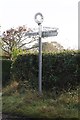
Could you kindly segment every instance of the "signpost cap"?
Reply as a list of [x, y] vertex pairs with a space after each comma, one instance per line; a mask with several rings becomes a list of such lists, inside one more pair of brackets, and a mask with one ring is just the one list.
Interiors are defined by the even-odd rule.
[[39, 13], [36, 13], [34, 18], [36, 23], [39, 25], [43, 22], [43, 17], [42, 13], [38, 12]]

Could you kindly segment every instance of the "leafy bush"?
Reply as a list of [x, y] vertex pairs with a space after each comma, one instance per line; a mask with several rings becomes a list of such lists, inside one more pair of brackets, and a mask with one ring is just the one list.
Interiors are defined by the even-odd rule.
[[58, 89], [64, 89], [62, 88], [66, 89], [71, 88], [77, 85], [78, 85], [78, 74], [79, 76], [78, 72], [79, 68], [78, 67], [77, 56], [80, 60], [80, 56], [78, 56], [78, 54], [74, 52], [61, 52], [63, 53], [55, 54], [56, 55], [52, 54], [44, 55], [43, 59], [45, 64], [43, 64], [43, 68], [44, 86], [46, 86], [46, 90], [48, 88], [52, 88], [56, 87]]
[[16, 60], [13, 62], [12, 67], [12, 75], [13, 79], [18, 80], [18, 82], [21, 81], [25, 81], [26, 80], [30, 82], [32, 86], [36, 87], [36, 84], [38, 80], [37, 81], [38, 77], [38, 56], [34, 54], [25, 54], [27, 55], [22, 55], [18, 56]]
[[17, 56], [21, 54], [26, 54], [26, 50], [23, 50], [19, 48], [14, 47], [12, 50], [12, 58], [13, 60], [16, 59]]
[[[79, 63], [80, 59], [80, 55], [79, 52], [73, 51], [63, 51], [65, 52], [57, 53], [43, 53], [43, 57], [42, 70], [43, 68], [42, 79], [43, 89], [48, 90], [53, 90], [55, 88], [60, 90], [61, 89], [67, 89], [74, 88], [74, 86], [78, 85], [80, 82], [79, 83], [80, 73], [80, 61]], [[33, 88], [37, 88], [38, 86], [38, 55], [36, 54], [25, 54], [27, 55], [22, 55], [18, 56], [16, 60], [13, 62], [12, 67], [12, 75], [13, 79], [21, 81], [23, 81], [27, 80]]]
[[12, 62], [11, 60], [3, 59], [2, 60], [2, 85], [4, 86], [10, 82], [10, 70]]

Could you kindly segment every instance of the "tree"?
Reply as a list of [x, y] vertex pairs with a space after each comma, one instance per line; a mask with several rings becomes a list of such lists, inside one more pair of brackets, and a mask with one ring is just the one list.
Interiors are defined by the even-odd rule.
[[31, 30], [32, 29], [25, 27], [27, 26], [19, 26], [19, 27], [15, 29], [13, 28], [10, 29], [5, 31], [4, 33], [3, 31], [2, 38], [2, 47], [1, 47], [4, 52], [8, 55], [10, 59], [14, 59], [11, 57], [13, 57], [14, 49], [16, 54], [18, 51], [18, 54], [20, 50], [21, 52], [21, 49], [27, 49], [27, 45], [28, 45], [34, 41], [36, 40], [34, 38], [28, 39], [30, 40], [26, 39], [29, 38], [24, 36], [25, 32], [30, 32]]
[[50, 43], [54, 44], [52, 45], [56, 47], [58, 51], [60, 51], [64, 49], [64, 47], [60, 44], [55, 41]]
[[[42, 51], [45, 52], [53, 52], [60, 51], [64, 49], [63, 46], [58, 43], [54, 41], [55, 42], [48, 43], [50, 42], [46, 42], [42, 43]], [[33, 48], [36, 50], [38, 50], [39, 45], [40, 44], [36, 43]]]
[[57, 48], [55, 46], [54, 47], [52, 43], [44, 42], [42, 45], [42, 51], [44, 52], [48, 52], [57, 51]]

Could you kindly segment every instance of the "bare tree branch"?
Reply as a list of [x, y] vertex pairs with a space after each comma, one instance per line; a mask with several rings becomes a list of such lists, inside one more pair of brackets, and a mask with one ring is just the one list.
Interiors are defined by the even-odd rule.
[[25, 45], [27, 44], [25, 43], [20, 46], [18, 47], [20, 48], [24, 46]]
[[24, 49], [26, 50], [35, 49], [33, 48], [38, 48], [40, 46], [33, 46], [30, 48]]
[[9, 52], [3, 48], [2, 49], [3, 51], [9, 54]]

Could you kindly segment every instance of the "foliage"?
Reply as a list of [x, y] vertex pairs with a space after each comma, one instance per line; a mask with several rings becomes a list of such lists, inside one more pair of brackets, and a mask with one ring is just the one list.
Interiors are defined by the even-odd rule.
[[26, 50], [19, 49], [14, 47], [12, 50], [12, 58], [13, 60], [17, 58], [18, 55], [22, 54], [26, 54]]
[[55, 52], [63, 50], [63, 45], [62, 47], [59, 43], [55, 42], [47, 43], [49, 42], [44, 42], [42, 45], [42, 51], [45, 52]]
[[2, 56], [2, 51], [1, 47], [2, 45], [1, 40], [1, 36], [0, 38], [0, 56]]
[[[63, 51], [65, 52], [51, 53], [43, 53], [43, 63], [42, 67], [43, 65], [42, 71], [43, 69], [42, 78], [43, 89], [47, 90], [51, 90], [56, 89], [56, 91], [59, 90], [64, 89], [68, 90], [67, 89], [75, 88], [73, 87], [77, 85], [80, 83], [79, 81], [80, 75], [80, 66], [79, 68], [80, 64], [79, 65], [80, 57], [80, 53], [76, 51]], [[14, 61], [12, 65], [12, 69], [11, 70], [13, 79], [20, 81], [24, 81], [27, 80], [34, 89], [38, 87], [38, 55], [36, 54], [25, 54], [27, 55], [22, 55], [18, 56], [16, 60]]]
[[15, 49], [26, 49], [26, 46], [24, 46], [31, 43], [36, 39], [32, 39], [32, 37], [29, 41], [27, 38], [29, 38], [25, 36], [25, 32], [30, 32], [31, 30], [32, 29], [25, 27], [27, 26], [18, 26], [20, 27], [13, 29], [15, 28], [12, 28], [8, 30], [7, 30], [4, 32], [3, 33], [1, 39], [2, 37], [2, 47], [1, 47], [4, 52], [8, 55], [11, 60], [12, 60], [13, 54], [14, 51], [15, 53]]
[[59, 50], [63, 50], [64, 48], [61, 44], [55, 41], [54, 41], [50, 43], [54, 44], [52, 45], [54, 46]]
[[[55, 42], [48, 43], [50, 42], [43, 42], [42, 45], [42, 51], [47, 53], [51, 52], [55, 52], [64, 50], [63, 46], [58, 43], [54, 41]], [[34, 46], [34, 49], [37, 51], [39, 47], [39, 44], [37, 42]]]
[[3, 86], [7, 85], [10, 81], [10, 70], [12, 62], [11, 60], [4, 59], [0, 60], [1, 62], [2, 60], [2, 84]]
[[[27, 80], [28, 81], [33, 85], [31, 86], [35, 86], [37, 82], [38, 81], [34, 81], [34, 79], [37, 80], [38, 74], [38, 65], [37, 66], [38, 63], [38, 59], [36, 54], [32, 54], [26, 53], [28, 54], [18, 56], [16, 60], [13, 62], [12, 67], [12, 71], [11, 69], [13, 79], [16, 79], [20, 81], [20, 80], [23, 81]], [[18, 69], [17, 67], [18, 67], [20, 68]], [[35, 64], [36, 62], [37, 64]], [[16, 65], [20, 65], [18, 66]]]
[[[79, 89], [68, 91], [70, 92], [65, 92], [64, 94], [64, 92], [54, 99], [53, 95], [50, 97], [47, 93], [46, 91], [46, 95], [43, 91], [43, 96], [39, 96], [37, 92], [35, 91], [28, 90], [25, 94], [22, 94], [22, 95], [15, 91], [15, 93], [13, 92], [16, 88], [14, 87], [16, 87], [16, 83], [15, 83], [11, 85], [13, 86], [11, 87], [12, 86], [7, 86], [4, 91], [4, 88], [3, 90], [2, 105], [3, 105], [2, 109], [3, 113], [6, 113], [10, 115], [10, 113], [13, 117], [12, 118], [14, 118], [14, 116], [18, 116], [23, 118], [21, 119], [24, 119], [24, 117], [31, 118], [60, 118], [58, 119], [63, 118], [74, 118], [75, 120], [79, 117], [80, 117], [78, 113], [79, 111], [80, 101], [78, 101], [78, 100], [80, 96], [78, 96], [78, 93]], [[49, 94], [53, 94], [52, 92], [49, 92]], [[5, 96], [4, 94], [5, 92]]]
[[58, 50], [55, 46], [52, 45], [54, 44], [46, 42], [42, 44], [42, 51], [45, 52], [50, 52], [54, 51], [54, 52]]

